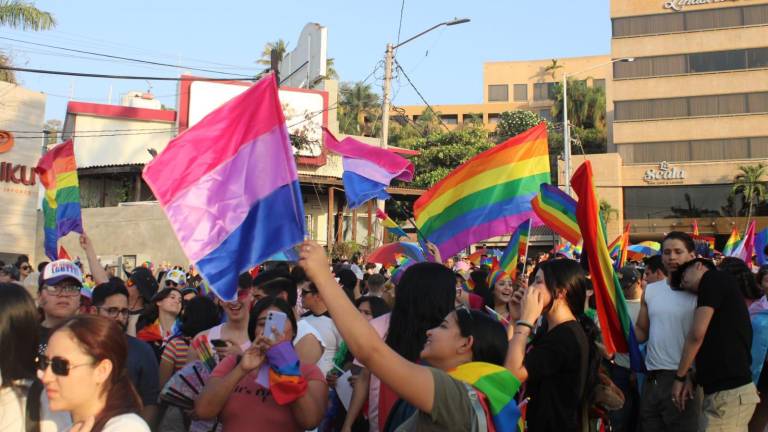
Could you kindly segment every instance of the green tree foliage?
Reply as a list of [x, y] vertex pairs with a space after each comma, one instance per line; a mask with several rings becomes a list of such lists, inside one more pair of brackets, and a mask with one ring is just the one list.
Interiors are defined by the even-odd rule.
[[[20, 0], [0, 0], [0, 27], [6, 26], [12, 28], [20, 28], [24, 30], [39, 31], [52, 29], [56, 25], [56, 21], [51, 13], [39, 10], [35, 7], [33, 3]], [[14, 71], [9, 70], [0, 70], [0, 81], [4, 81], [12, 83], [16, 83]], [[0, 65], [7, 66], [11, 64], [10, 58], [0, 51]]]
[[271, 66], [271, 54], [272, 50], [277, 50], [279, 59], [283, 59], [287, 51], [288, 47], [288, 43], [281, 38], [273, 42], [266, 43], [262, 51], [261, 58], [257, 60], [257, 64], [267, 66]]
[[509, 138], [517, 135], [535, 126], [544, 121], [538, 114], [525, 110], [515, 110], [513, 111], [506, 111], [501, 113], [497, 125], [495, 133], [499, 142], [504, 141]]
[[339, 91], [338, 114], [340, 132], [347, 134], [367, 136], [376, 136], [380, 130], [381, 124], [380, 114], [381, 112], [381, 100], [378, 94], [374, 93], [370, 84], [359, 82], [351, 83], [345, 82], [340, 84]]
[[754, 208], [766, 199], [766, 188], [762, 180], [766, 173], [766, 165], [759, 163], [755, 165], [739, 166], [739, 173], [735, 177], [735, 181], [732, 190], [732, 195], [742, 195], [744, 203], [747, 207], [747, 217], [749, 222], [753, 213]]
[[[568, 79], [568, 120], [571, 127], [571, 136], [578, 147], [572, 150], [576, 154], [583, 153], [587, 154], [602, 153], [606, 151], [607, 136], [606, 131], [606, 110], [605, 91], [603, 87], [588, 86], [586, 80], [576, 80]], [[563, 91], [561, 83], [556, 83], [554, 90], [555, 98], [552, 113], [554, 121], [558, 123], [563, 123]]]

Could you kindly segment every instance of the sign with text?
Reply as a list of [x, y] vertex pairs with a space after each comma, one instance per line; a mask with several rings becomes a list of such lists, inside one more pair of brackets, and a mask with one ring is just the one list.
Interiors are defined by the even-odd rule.
[[669, 9], [675, 11], [682, 11], [685, 7], [690, 6], [698, 6], [702, 5], [739, 1], [737, 0], [669, 0], [664, 3], [664, 8]]
[[682, 184], [686, 176], [686, 171], [680, 168], [670, 166], [668, 162], [662, 161], [659, 165], [658, 169], [650, 168], [644, 174], [643, 179], [646, 183], [653, 184]]

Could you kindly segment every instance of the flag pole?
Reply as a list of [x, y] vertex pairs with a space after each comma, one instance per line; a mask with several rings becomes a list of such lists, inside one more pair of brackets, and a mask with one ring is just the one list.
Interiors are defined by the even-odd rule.
[[527, 263], [527, 258], [529, 250], [530, 241], [531, 241], [530, 235], [532, 222], [532, 219], [529, 218], [528, 223], [528, 233], [526, 239], [526, 247], [523, 262], [523, 268], [520, 276], [525, 275], [526, 271]]

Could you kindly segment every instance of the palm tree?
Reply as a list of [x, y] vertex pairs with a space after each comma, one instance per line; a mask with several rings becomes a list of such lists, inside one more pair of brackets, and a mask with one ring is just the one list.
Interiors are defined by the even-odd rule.
[[563, 66], [559, 64], [557, 59], [552, 59], [551, 61], [552, 63], [548, 66], [544, 68], [545, 73], [550, 73], [551, 76], [553, 81], [557, 79], [556, 78], [555, 74], [557, 70], [563, 68]]
[[287, 51], [288, 43], [281, 38], [276, 41], [266, 43], [262, 52], [261, 58], [257, 60], [257, 64], [268, 66], [272, 65], [271, 64], [271, 53], [273, 50], [277, 50], [278, 56], [279, 59], [283, 59]]
[[324, 77], [326, 79], [336, 80], [340, 77], [335, 69], [335, 64], [334, 58], [327, 58], [326, 63], [326, 73]]
[[[0, 26], [7, 26], [13, 28], [20, 28], [24, 30], [40, 31], [50, 29], [54, 27], [56, 23], [52, 14], [35, 8], [33, 3], [29, 3], [19, 0], [0, 0]], [[12, 83], [16, 83], [14, 71], [9, 70], [0, 70], [0, 81], [4, 81]], [[0, 65], [7, 66], [11, 64], [9, 57], [0, 51]]]
[[731, 193], [734, 195], [742, 194], [744, 203], [748, 205], [747, 224], [749, 224], [753, 210], [762, 201], [766, 198], [766, 189], [761, 179], [766, 173], [766, 165], [759, 163], [757, 165], [739, 166], [740, 173], [735, 176], [735, 181]]
[[372, 91], [370, 84], [365, 84], [361, 82], [351, 83], [342, 83], [339, 89], [339, 115], [340, 131], [343, 133], [360, 135], [373, 136], [375, 132], [375, 122], [380, 112], [380, 97]]
[[619, 214], [618, 210], [612, 207], [610, 203], [605, 200], [601, 199], [599, 203], [599, 213], [602, 219], [605, 222], [606, 226], [613, 215], [618, 219]]
[[[588, 129], [592, 128], [600, 130], [604, 130], [606, 125], [606, 107], [605, 92], [603, 88], [594, 86], [590, 87], [587, 85], [586, 80], [574, 80], [568, 79], [568, 107], [569, 123], [577, 127]], [[556, 83], [554, 91], [554, 102], [551, 110], [553, 118], [562, 121], [563, 94], [561, 83]]]

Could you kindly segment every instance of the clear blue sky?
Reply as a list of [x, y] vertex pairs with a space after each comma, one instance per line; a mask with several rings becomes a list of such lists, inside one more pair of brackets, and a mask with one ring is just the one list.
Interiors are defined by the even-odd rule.
[[[401, 0], [380, 1], [229, 1], [215, 2], [168, 0], [89, 0], [69, 1], [37, 0], [37, 6], [54, 14], [59, 23], [54, 31], [34, 33], [0, 28], [0, 36], [47, 44], [162, 62], [241, 73], [254, 74], [262, 68], [254, 63], [266, 42], [281, 38], [294, 43], [305, 23], [316, 22], [328, 27], [328, 57], [334, 57], [341, 81], [357, 81], [366, 77], [382, 57], [386, 43], [396, 41]], [[433, 104], [474, 103], [482, 101], [482, 64], [487, 61], [538, 59], [610, 53], [609, 0], [512, 0], [504, 1], [406, 0], [401, 31], [403, 40], [437, 23], [456, 17], [471, 17], [471, 23], [439, 29], [401, 48], [397, 54], [398, 60], [429, 102]], [[18, 67], [129, 75], [178, 76], [178, 69], [99, 59], [0, 39], [0, 49], [9, 53]], [[111, 85], [115, 103], [121, 93], [131, 90], [145, 90], [151, 85], [145, 82], [63, 77], [20, 73], [18, 77], [23, 86], [49, 94], [46, 118], [63, 119], [68, 95], [74, 90], [76, 100], [106, 103]], [[394, 104], [401, 105], [421, 103], [415, 92], [402, 79], [394, 84]], [[175, 83], [151, 82], [152, 90], [166, 106], [175, 106]], [[381, 77], [372, 81], [380, 93]]]

